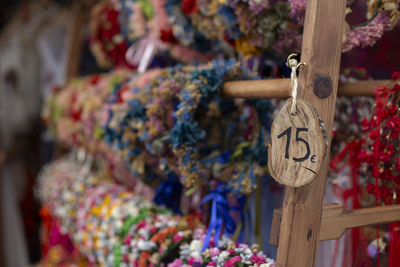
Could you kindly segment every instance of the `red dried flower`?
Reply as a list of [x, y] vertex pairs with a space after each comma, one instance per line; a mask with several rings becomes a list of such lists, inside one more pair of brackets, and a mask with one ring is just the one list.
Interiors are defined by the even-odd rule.
[[369, 138], [372, 140], [376, 140], [380, 137], [379, 132], [379, 130], [371, 130], [369, 133]]
[[160, 32], [160, 37], [161, 41], [162, 41], [166, 43], [174, 44], [179, 43], [173, 34], [173, 33], [172, 29], [168, 29], [166, 30], [162, 29]]
[[363, 130], [366, 131], [369, 129], [370, 125], [370, 123], [368, 119], [366, 118], [364, 118], [361, 123], [362, 127], [363, 125]]
[[98, 83], [99, 80], [100, 82], [100, 76], [98, 75], [94, 75], [89, 79], [89, 83], [92, 85], [94, 85]]
[[183, 13], [190, 16], [191, 15], [199, 11], [199, 9], [196, 3], [196, 0], [183, 0], [181, 6], [182, 4], [182, 9]]
[[[400, 144], [399, 140], [400, 126], [400, 117], [399, 113], [400, 107], [400, 84], [397, 84], [390, 88], [382, 86], [378, 87], [375, 91], [376, 99], [375, 109], [370, 120], [366, 119], [362, 120], [361, 124], [366, 134], [359, 142], [363, 144], [363, 148], [358, 149], [354, 146], [348, 151], [350, 159], [352, 154], [358, 153], [356, 160], [349, 160], [349, 162], [355, 173], [360, 172], [360, 168], [363, 164], [367, 165], [369, 174], [372, 179], [371, 183], [367, 185], [367, 191], [376, 196], [378, 202], [381, 201], [386, 204], [392, 204], [394, 193], [394, 185], [400, 186]], [[400, 72], [393, 74], [392, 79], [400, 79]]]
[[400, 91], [400, 84], [396, 84], [396, 86], [395, 84], [391, 90], [394, 94]]
[[400, 80], [400, 72], [394, 72], [391, 77], [393, 80]]
[[396, 158], [395, 167], [397, 170], [398, 171], [400, 172], [400, 157], [398, 157]]
[[375, 96], [378, 97], [386, 97], [388, 95], [388, 91], [387, 91], [386, 87], [382, 86], [378, 86], [380, 87], [377, 87], [374, 91]]

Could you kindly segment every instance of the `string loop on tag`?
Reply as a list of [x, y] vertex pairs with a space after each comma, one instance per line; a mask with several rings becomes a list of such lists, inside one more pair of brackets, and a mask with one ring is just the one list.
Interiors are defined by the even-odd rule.
[[305, 65], [307, 64], [303, 62], [299, 63], [298, 62], [294, 57], [298, 55], [295, 53], [288, 55], [287, 62], [287, 66], [291, 68], [291, 91], [292, 103], [290, 112], [292, 116], [296, 114], [297, 89], [298, 87], [297, 75], [296, 70], [302, 65], [306, 66]]

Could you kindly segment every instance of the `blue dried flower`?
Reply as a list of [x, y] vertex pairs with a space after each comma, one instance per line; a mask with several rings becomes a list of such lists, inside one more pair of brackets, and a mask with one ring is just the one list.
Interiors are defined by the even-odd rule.
[[133, 99], [129, 101], [128, 104], [130, 107], [130, 108], [129, 112], [125, 115], [124, 120], [137, 119], [135, 120], [145, 121], [147, 120], [146, 111], [145, 107], [144, 106], [140, 101], [139, 99]]
[[201, 87], [199, 88], [202, 96], [199, 104], [202, 106], [207, 106], [208, 104], [217, 94], [222, 85], [223, 81], [223, 76], [219, 75], [217, 71], [214, 69], [210, 70], [197, 70], [191, 73], [194, 80], [199, 80], [204, 79], [207, 81], [202, 83]]
[[117, 132], [114, 130], [108, 127], [105, 127], [104, 129], [103, 138], [106, 144], [110, 145], [110, 146], [112, 145], [114, 141], [120, 141], [122, 137], [122, 134]]
[[228, 34], [228, 38], [231, 39], [236, 39], [242, 36], [243, 35], [241, 31], [240, 30], [239, 24], [237, 23], [238, 19], [234, 12], [234, 11], [231, 7], [225, 6], [223, 6], [218, 9], [218, 13], [220, 16], [221, 20], [226, 26], [227, 27], [226, 32]]
[[198, 141], [205, 137], [206, 132], [199, 127], [197, 122], [189, 123], [191, 122], [177, 122], [174, 126], [171, 132], [169, 139], [174, 148], [178, 148], [183, 145], [187, 147], [195, 147]]

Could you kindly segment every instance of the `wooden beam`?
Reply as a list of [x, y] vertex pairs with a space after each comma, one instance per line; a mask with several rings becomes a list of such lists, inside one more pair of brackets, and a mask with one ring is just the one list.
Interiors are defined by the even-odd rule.
[[[224, 83], [222, 89], [223, 94], [225, 97], [238, 98], [279, 98], [284, 99], [289, 97], [290, 79], [283, 79], [253, 80], [247, 81], [232, 81]], [[365, 81], [339, 83], [338, 96], [374, 96], [374, 91], [378, 86], [387, 85], [394, 83], [390, 80], [369, 80]]]
[[[400, 222], [400, 205], [383, 206], [359, 209], [350, 211], [344, 211], [343, 206], [335, 203], [324, 204], [322, 216], [319, 241], [325, 241], [340, 238], [347, 229], [379, 224], [385, 224], [393, 222]], [[270, 237], [270, 243], [275, 246], [278, 246], [279, 242], [279, 226], [281, 222], [282, 209], [275, 209], [274, 211]]]
[[66, 77], [67, 81], [77, 76], [79, 71], [79, 67], [81, 56], [81, 52], [83, 43], [82, 38], [82, 31], [84, 14], [83, 3], [77, 3], [70, 9], [70, 16], [71, 16], [68, 27], [68, 32], [67, 36], [68, 42], [68, 61], [66, 71]]
[[[327, 135], [327, 144], [326, 155], [330, 155], [330, 146], [339, 75], [340, 62], [343, 38], [343, 26], [345, 14], [346, 0], [308, 0], [307, 4], [302, 43], [301, 62], [306, 62], [306, 66], [301, 68], [299, 78], [299, 98], [313, 105], [321, 118]], [[322, 208], [329, 157], [325, 156], [321, 169], [315, 180], [308, 185], [298, 188], [286, 187], [282, 211], [282, 220], [280, 226], [279, 243], [277, 257], [277, 266], [298, 267], [308, 267], [315, 266], [321, 221]], [[324, 93], [325, 98], [319, 98], [314, 91]]]

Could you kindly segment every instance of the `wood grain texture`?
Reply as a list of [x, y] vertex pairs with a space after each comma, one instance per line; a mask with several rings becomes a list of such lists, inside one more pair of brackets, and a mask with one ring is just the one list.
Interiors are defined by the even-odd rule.
[[280, 227], [282, 216], [282, 209], [274, 209], [273, 214], [272, 225], [271, 223], [270, 238], [269, 243], [272, 245], [277, 247], [279, 243], [279, 239]]
[[323, 160], [325, 156], [326, 144], [317, 114], [311, 106], [304, 101], [298, 100], [296, 104], [296, 114], [292, 115], [291, 112], [292, 101], [290, 98], [281, 109], [274, 120], [271, 129], [271, 142], [268, 146], [268, 169], [271, 175], [278, 183], [292, 187], [300, 187], [310, 183], [316, 176], [320, 169]]
[[82, 38], [83, 20], [84, 12], [82, 4], [76, 3], [73, 7], [70, 12], [70, 18], [68, 28], [68, 36], [67, 34], [68, 42], [68, 61], [67, 65], [66, 72], [67, 81], [77, 76], [78, 76], [80, 59], [81, 59], [81, 52], [83, 43]]
[[[304, 99], [314, 106], [324, 122], [328, 137], [327, 155], [329, 155], [331, 136], [338, 84], [343, 32], [343, 26], [346, 2], [345, 0], [308, 0], [304, 27], [301, 57], [301, 62], [306, 62], [307, 66], [301, 69], [299, 77], [299, 99]], [[308, 267], [315, 266], [321, 221], [322, 205], [325, 188], [325, 183], [328, 167], [328, 157], [325, 157], [323, 164], [317, 178], [308, 185], [298, 188], [286, 187], [282, 212], [277, 259], [277, 266], [300, 267]], [[320, 99], [314, 94], [313, 87], [314, 80], [317, 75], [326, 75], [333, 81], [333, 92], [328, 98]]]
[[[345, 211], [341, 205], [334, 203], [327, 203], [329, 204], [324, 204], [319, 238], [319, 241], [325, 241], [340, 238], [347, 229], [379, 224], [383, 224], [400, 221], [400, 205], [384, 206], [368, 208], [364, 208], [350, 211]], [[270, 238], [270, 243], [275, 246], [277, 246], [279, 242], [279, 227], [282, 217], [282, 209], [274, 209]]]
[[[222, 92], [225, 97], [238, 98], [272, 98], [285, 99], [290, 97], [290, 79], [285, 78], [283, 79], [253, 80], [247, 81], [235, 81], [225, 82], [222, 88]], [[370, 81], [363, 81], [339, 83], [338, 96], [347, 96], [351, 97], [356, 96], [374, 96], [374, 90], [379, 86], [387, 86], [393, 83], [391, 80], [372, 80]]]
[[[3, 213], [4, 215], [3, 206], [4, 205], [0, 205], [0, 212], [1, 216], [0, 223], [0, 266], [5, 266], [5, 253], [4, 244], [3, 240], [5, 240], [4, 228]], [[0, 179], [5, 179], [7, 178], [2, 175], [3, 172], [2, 167], [3, 169], [3, 164], [0, 159]], [[3, 191], [2, 185], [3, 187], [3, 183], [1, 180], [0, 182], [0, 192], [4, 192]], [[2, 150], [1, 144], [0, 145], [0, 154]]]
[[347, 229], [364, 226], [380, 224], [385, 224], [393, 222], [400, 222], [400, 205], [383, 206], [359, 209], [346, 212], [340, 204], [329, 208], [329, 210], [324, 210], [324, 214], [322, 218], [320, 233], [320, 240], [330, 240], [340, 238]]

